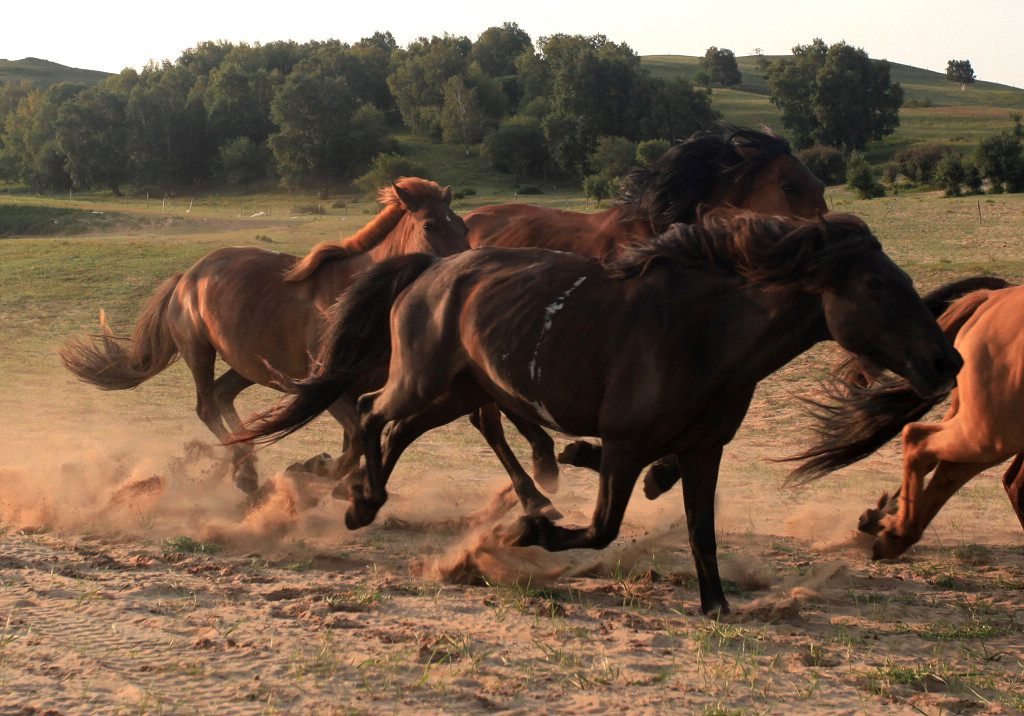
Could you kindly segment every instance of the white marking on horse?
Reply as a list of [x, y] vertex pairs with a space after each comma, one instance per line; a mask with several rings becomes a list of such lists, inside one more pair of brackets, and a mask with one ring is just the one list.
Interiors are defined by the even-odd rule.
[[546, 336], [552, 325], [554, 316], [565, 306], [567, 300], [574, 290], [585, 281], [586, 276], [582, 276], [576, 280], [576, 282], [545, 308], [545, 318], [535, 349], [534, 353], [529, 365], [529, 369], [530, 375], [533, 380], [538, 380], [541, 374], [541, 369], [537, 364], [537, 360], [540, 348]]

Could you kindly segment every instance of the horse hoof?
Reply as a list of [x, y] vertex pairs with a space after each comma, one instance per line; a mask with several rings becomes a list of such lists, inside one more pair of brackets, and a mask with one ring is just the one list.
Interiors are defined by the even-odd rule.
[[544, 546], [545, 525], [552, 524], [547, 518], [541, 515], [534, 514], [520, 517], [505, 533], [501, 541], [506, 546], [516, 546], [523, 547], [537, 545]]
[[706, 605], [702, 604], [701, 609], [702, 613], [708, 617], [716, 620], [731, 613], [731, 609], [727, 601], [723, 598], [720, 602], [716, 601]]
[[561, 464], [566, 464], [578, 467], [594, 469], [599, 469], [601, 451], [600, 447], [586, 441], [578, 440], [569, 444], [560, 452], [556, 458], [557, 462]]
[[858, 530], [863, 533], [875, 536], [879, 534], [883, 528], [882, 527], [881, 521], [885, 514], [881, 509], [869, 508], [859, 517], [858, 524]]
[[901, 557], [904, 553], [914, 543], [904, 538], [896, 536], [894, 534], [882, 531], [877, 537], [872, 549], [872, 559], [877, 561], [895, 559]]
[[353, 500], [345, 514], [345, 521], [346, 527], [350, 530], [356, 530], [371, 524], [375, 518], [379, 508], [371, 506], [363, 500]]
[[680, 478], [678, 466], [659, 461], [652, 464], [648, 469], [644, 477], [643, 488], [645, 496], [650, 500], [656, 499], [673, 487]]

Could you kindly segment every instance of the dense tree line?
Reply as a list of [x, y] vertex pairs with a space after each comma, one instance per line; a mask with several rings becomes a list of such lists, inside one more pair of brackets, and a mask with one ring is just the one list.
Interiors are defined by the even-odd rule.
[[206, 42], [186, 51], [174, 62], [151, 63], [140, 72], [129, 68], [93, 87], [66, 83], [42, 89], [27, 83], [0, 85], [0, 178], [23, 183], [37, 190], [108, 189], [117, 195], [126, 187], [158, 192], [174, 192], [211, 183], [247, 186], [268, 181], [323, 192], [348, 184], [369, 169], [374, 158], [392, 156], [398, 147], [393, 135], [408, 131], [461, 147], [480, 146], [496, 167], [524, 179], [560, 172], [581, 180], [597, 171], [595, 152], [615, 139], [633, 143], [684, 138], [715, 123], [709, 97], [682, 79], [668, 82], [650, 76], [632, 49], [599, 36], [556, 35], [533, 40], [513, 22], [486, 30], [476, 41], [456, 36], [421, 38], [402, 49], [386, 31], [351, 45], [336, 41], [256, 45]]

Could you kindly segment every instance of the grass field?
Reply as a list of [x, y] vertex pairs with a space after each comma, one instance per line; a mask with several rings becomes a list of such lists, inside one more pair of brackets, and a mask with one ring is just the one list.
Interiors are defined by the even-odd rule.
[[[0, 701], [0, 709], [14, 712], [205, 713], [469, 713], [569, 711], [734, 716], [775, 713], [989, 714], [1024, 713], [1024, 655], [1019, 594], [1024, 584], [1024, 541], [996, 478], [980, 476], [948, 505], [918, 548], [894, 563], [872, 563], [857, 544], [842, 540], [861, 510], [898, 479], [899, 451], [890, 446], [854, 469], [799, 490], [780, 489], [786, 467], [769, 461], [800, 446], [806, 420], [794, 395], [808, 392], [831, 356], [827, 345], [811, 351], [764, 382], [740, 433], [726, 452], [718, 500], [719, 555], [736, 616], [719, 622], [701, 617], [678, 493], [650, 503], [634, 495], [620, 540], [599, 555], [515, 553], [503, 576], [469, 585], [449, 583], [453, 562], [497, 557], [485, 541], [493, 522], [473, 522], [506, 479], [482, 441], [463, 420], [424, 436], [401, 461], [379, 522], [355, 533], [341, 528], [344, 500], [304, 501], [318, 485], [280, 474], [291, 461], [339, 448], [338, 427], [324, 418], [260, 455], [261, 474], [280, 485], [273, 500], [249, 512], [240, 492], [217, 476], [216, 460], [189, 457], [191, 440], [211, 440], [194, 415], [191, 379], [180, 363], [134, 391], [104, 393], [74, 381], [55, 360], [60, 341], [95, 330], [103, 308], [116, 332], [128, 332], [157, 283], [218, 246], [242, 244], [296, 253], [354, 231], [369, 219], [375, 205], [346, 196], [324, 203], [323, 214], [300, 213], [312, 200], [288, 195], [177, 198], [165, 203], [82, 195], [58, 200], [0, 195], [0, 218], [11, 204], [46, 217], [51, 209], [76, 210], [75, 221], [50, 236], [0, 239], [0, 371], [4, 386], [5, 457], [0, 465]], [[863, 202], [834, 187], [825, 196], [835, 210], [861, 214], [922, 290], [978, 272], [1024, 280], [1024, 195], [949, 199], [926, 193]], [[572, 525], [586, 523], [593, 506], [594, 480], [585, 471], [566, 469], [554, 502]], [[511, 197], [482, 170], [448, 157], [438, 171], [472, 180], [478, 193], [456, 202], [458, 212]], [[587, 210], [579, 195], [553, 190], [529, 200]], [[265, 388], [244, 394], [243, 414], [277, 399]]]

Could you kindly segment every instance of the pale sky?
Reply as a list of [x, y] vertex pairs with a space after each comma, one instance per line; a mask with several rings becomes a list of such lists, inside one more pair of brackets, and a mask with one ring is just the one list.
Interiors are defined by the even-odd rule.
[[1024, 87], [1024, 4], [1018, 0], [934, 0], [930, 2], [894, 0], [861, 0], [857, 2], [809, 2], [802, 0], [733, 0], [729, 2], [687, 2], [683, 0], [623, 0], [487, 2], [483, 0], [301, 0], [272, 2], [225, 0], [129, 3], [52, 0], [37, 5], [19, 0], [7, 3], [0, 25], [0, 59], [16, 60], [31, 56], [85, 69], [117, 72], [126, 67], [140, 68], [150, 60], [176, 60], [183, 51], [207, 40], [256, 43], [336, 39], [350, 44], [377, 31], [390, 31], [401, 47], [420, 37], [450, 33], [476, 40], [486, 28], [514, 21], [534, 39], [555, 33], [591, 35], [603, 34], [614, 42], [625, 43], [640, 55], [703, 55], [708, 46], [731, 49], [737, 56], [749, 55], [758, 47], [766, 54], [788, 54], [794, 45], [809, 43], [818, 36], [828, 44], [842, 41], [865, 50], [872, 57], [943, 72], [949, 59], [969, 59], [979, 79]]

